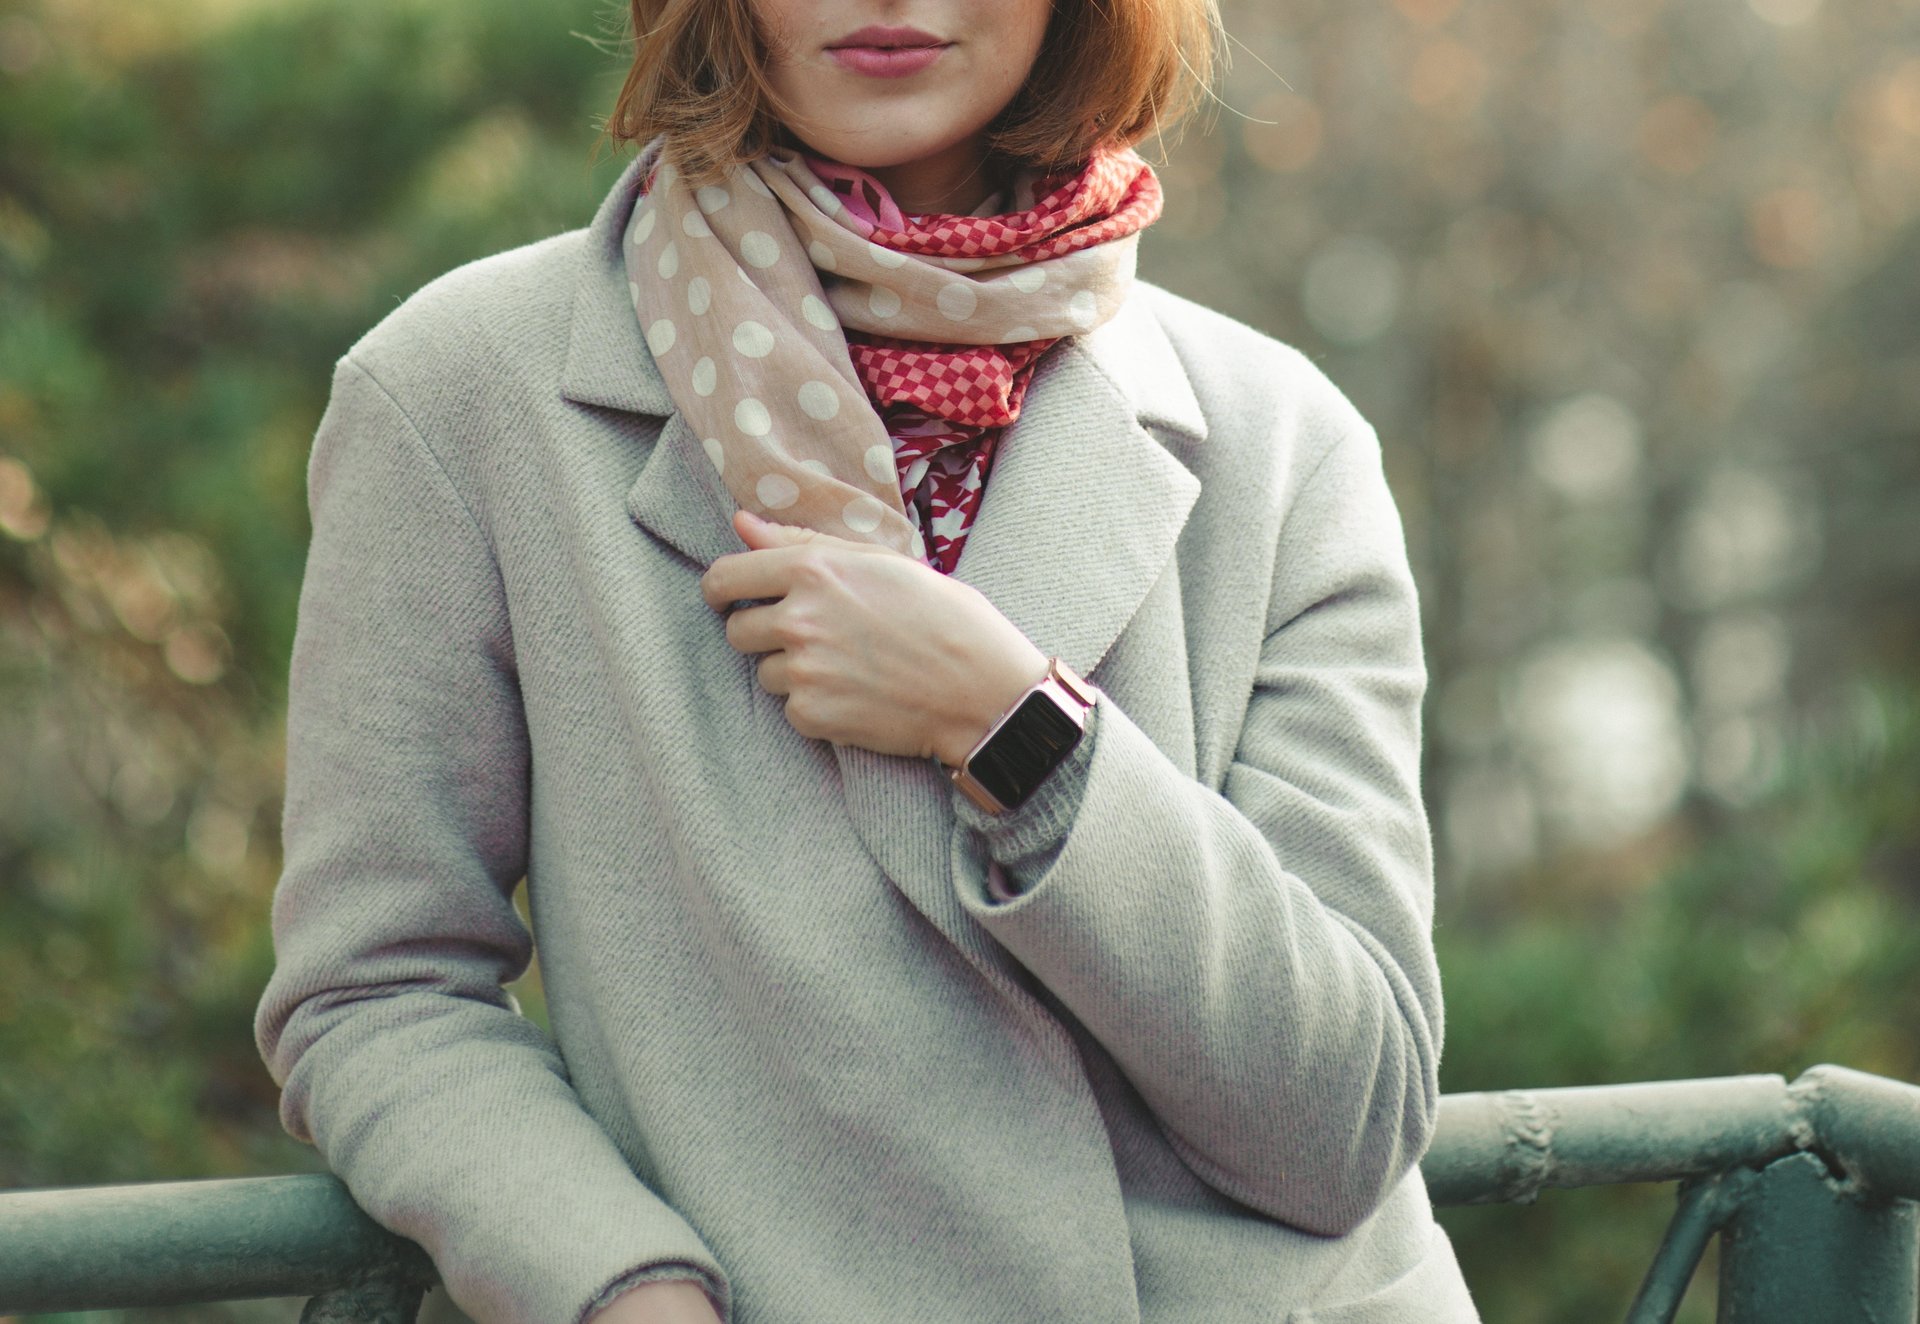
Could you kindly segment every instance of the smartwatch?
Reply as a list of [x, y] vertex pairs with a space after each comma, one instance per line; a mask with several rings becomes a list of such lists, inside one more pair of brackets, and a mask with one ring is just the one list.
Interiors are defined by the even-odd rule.
[[996, 721], [958, 767], [947, 767], [951, 780], [985, 813], [996, 815], [1018, 807], [1070, 755], [1085, 733], [1086, 712], [1095, 704], [1097, 693], [1057, 656], [1049, 659], [1047, 675], [1030, 688]]

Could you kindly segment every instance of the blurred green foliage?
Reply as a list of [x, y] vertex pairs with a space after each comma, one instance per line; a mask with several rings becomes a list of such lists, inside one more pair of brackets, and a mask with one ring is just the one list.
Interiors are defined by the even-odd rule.
[[[1434, 675], [1430, 777], [1444, 862], [1437, 933], [1448, 992], [1447, 1089], [1509, 1088], [1798, 1069], [1825, 1060], [1920, 1081], [1911, 1017], [1920, 989], [1920, 538], [1920, 325], [1912, 316], [1920, 228], [1920, 59], [1900, 52], [1913, 18], [1874, 0], [1757, 0], [1744, 7], [1637, 0], [1594, 13], [1567, 0], [1403, 0], [1371, 6], [1247, 4], [1226, 6], [1243, 51], [1223, 90], [1232, 109], [1169, 151], [1169, 209], [1142, 252], [1149, 276], [1282, 335], [1321, 359], [1381, 429], [1420, 574]], [[0, 1188], [313, 1169], [317, 1156], [282, 1135], [249, 1022], [270, 967], [284, 684], [306, 537], [303, 466], [334, 358], [396, 302], [451, 265], [585, 222], [620, 164], [591, 150], [620, 73], [615, 10], [583, 0], [25, 0], [0, 13], [0, 855]], [[1536, 1207], [1446, 1213], [1488, 1320], [1571, 1321], [1619, 1314], [1658, 1241], [1669, 1190], [1552, 1193]], [[545, 1021], [536, 971], [515, 988], [530, 1016]], [[1597, 828], [1565, 806], [1621, 803]]]

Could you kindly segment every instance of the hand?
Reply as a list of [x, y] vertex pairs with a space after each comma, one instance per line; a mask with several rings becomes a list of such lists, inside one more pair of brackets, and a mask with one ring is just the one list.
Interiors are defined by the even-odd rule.
[[587, 1324], [719, 1324], [719, 1317], [704, 1289], [693, 1280], [664, 1280], [644, 1283], [621, 1294], [605, 1307], [588, 1317]]
[[1046, 673], [1048, 658], [979, 591], [893, 549], [769, 522], [742, 509], [733, 522], [749, 551], [717, 557], [701, 580], [703, 598], [718, 611], [746, 598], [780, 600], [733, 611], [725, 623], [728, 642], [740, 652], [766, 654], [758, 666], [759, 683], [770, 693], [787, 696], [786, 720], [804, 736], [902, 756], [931, 757], [956, 766], [1007, 708]]

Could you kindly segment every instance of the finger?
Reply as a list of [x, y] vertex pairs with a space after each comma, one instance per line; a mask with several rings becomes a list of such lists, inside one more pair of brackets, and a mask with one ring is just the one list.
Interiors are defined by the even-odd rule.
[[820, 537], [828, 536], [810, 528], [782, 524], [742, 508], [735, 512], [734, 528], [751, 548], [763, 548], [804, 543]]
[[744, 600], [784, 598], [791, 589], [793, 568], [798, 558], [809, 553], [806, 547], [789, 546], [728, 553], [715, 559], [700, 579], [702, 597], [714, 610], [727, 610], [734, 603]]
[[789, 654], [784, 651], [767, 653], [758, 664], [757, 673], [759, 684], [770, 694], [785, 696], [790, 693], [789, 664]]
[[775, 635], [776, 622], [773, 616], [779, 604], [767, 604], [742, 608], [731, 613], [726, 619], [725, 634], [729, 645], [741, 653], [763, 653], [778, 650], [783, 646]]
[[814, 544], [829, 545], [849, 550], [893, 552], [894, 549], [864, 540], [844, 538], [813, 528], [783, 524], [742, 508], [735, 511], [733, 523], [736, 530], [751, 549]]
[[[734, 524], [750, 547], [748, 551], [725, 554], [715, 559], [701, 579], [702, 598], [715, 610], [727, 611], [737, 602], [757, 600], [779, 600], [792, 589], [791, 569], [810, 548], [816, 553], [839, 554], [872, 554], [900, 556], [918, 565], [918, 560], [880, 544], [841, 538], [810, 529], [775, 524], [742, 509], [735, 511]], [[770, 531], [765, 539], [752, 526], [752, 520], [760, 520], [760, 530]], [[769, 545], [751, 545], [763, 541]]]

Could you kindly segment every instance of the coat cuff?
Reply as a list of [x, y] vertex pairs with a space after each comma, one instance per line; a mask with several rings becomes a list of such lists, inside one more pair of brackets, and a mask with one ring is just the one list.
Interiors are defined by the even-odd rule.
[[728, 1290], [710, 1274], [695, 1264], [683, 1261], [674, 1261], [641, 1266], [623, 1274], [601, 1291], [582, 1313], [581, 1324], [585, 1324], [625, 1292], [647, 1283], [689, 1279], [698, 1282], [707, 1295], [717, 1316], [724, 1321], [727, 1317]]
[[999, 815], [986, 813], [955, 785], [952, 792], [958, 823], [984, 837], [990, 857], [998, 867], [989, 873], [988, 894], [995, 902], [1005, 902], [1031, 889], [1044, 875], [1064, 845], [1083, 798], [1097, 740], [1100, 710], [1107, 701], [1103, 695], [1086, 711], [1084, 733], [1065, 761], [1046, 777], [1022, 805]]

